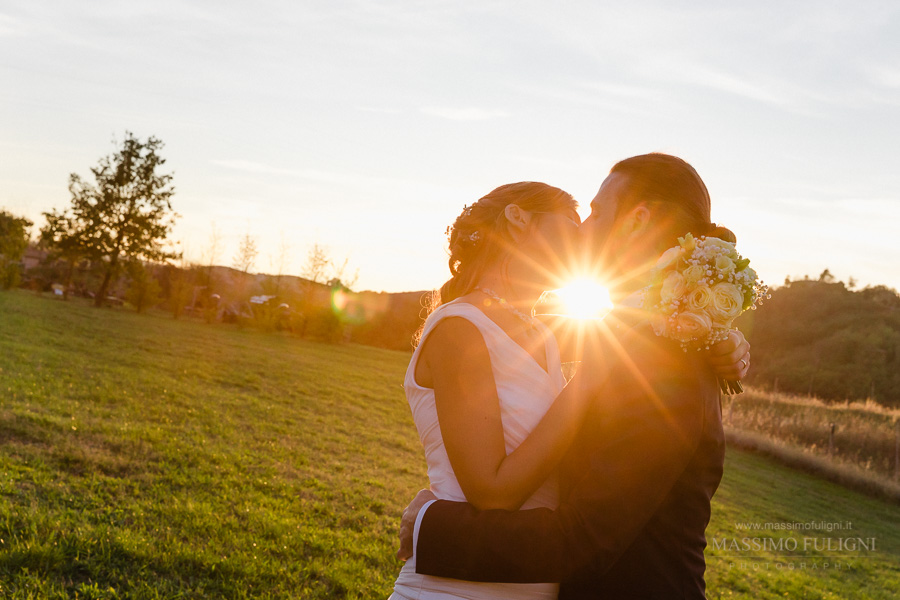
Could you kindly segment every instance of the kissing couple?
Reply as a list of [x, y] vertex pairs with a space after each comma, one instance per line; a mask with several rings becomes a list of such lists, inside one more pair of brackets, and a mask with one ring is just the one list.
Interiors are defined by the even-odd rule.
[[[572, 195], [543, 183], [526, 182], [503, 185], [464, 209], [449, 230], [451, 279], [440, 289], [440, 304], [427, 318], [405, 376], [405, 390], [426, 458], [430, 483], [403, 512], [399, 558], [406, 560], [393, 588], [392, 600], [646, 598], [705, 598], [705, 530], [710, 518], [710, 503], [722, 476], [725, 450], [718, 379], [743, 379], [749, 367], [749, 344], [737, 330], [708, 350], [687, 353], [675, 341], [655, 335], [641, 302], [660, 255], [688, 233], [735, 242], [734, 234], [710, 221], [710, 194], [695, 169], [678, 157], [650, 153], [617, 162], [591, 202], [591, 214], [582, 224]], [[615, 308], [599, 323], [581, 325], [575, 334], [534, 318], [534, 305], [584, 256], [607, 281]], [[561, 363], [574, 361], [581, 365], [567, 384]]]

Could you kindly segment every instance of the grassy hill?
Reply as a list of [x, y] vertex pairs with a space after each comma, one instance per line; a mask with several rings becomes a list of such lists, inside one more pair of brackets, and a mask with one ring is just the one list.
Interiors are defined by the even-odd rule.
[[[400, 384], [409, 354], [357, 346], [318, 345], [279, 335], [86, 306], [14, 291], [0, 295], [0, 598], [385, 598], [400, 565], [393, 557], [399, 512], [417, 489], [426, 485], [424, 462]], [[745, 454], [730, 452], [708, 535], [720, 548], [708, 551], [710, 598], [896, 598], [900, 592], [900, 509]], [[726, 544], [746, 537], [773, 540], [786, 536], [816, 538], [875, 538], [875, 549], [864, 552], [840, 550], [742, 551]], [[852, 523], [852, 531], [749, 531], [745, 528], [786, 521]]]

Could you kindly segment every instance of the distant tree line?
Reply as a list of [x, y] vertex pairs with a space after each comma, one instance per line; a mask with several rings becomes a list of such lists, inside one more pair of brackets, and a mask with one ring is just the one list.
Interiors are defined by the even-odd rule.
[[900, 294], [882, 285], [858, 289], [852, 280], [847, 283], [837, 281], [827, 269], [816, 279], [786, 280], [784, 286], [771, 291], [771, 298], [755, 311], [746, 312], [736, 324], [745, 332], [752, 345], [752, 365], [748, 382], [770, 389], [834, 400], [871, 398], [886, 406], [900, 406]]
[[72, 172], [69, 179], [70, 202], [66, 208], [43, 213], [45, 220], [34, 243], [31, 239], [31, 221], [0, 210], [0, 287], [7, 289], [23, 284], [38, 293], [51, 292], [68, 300], [69, 294], [90, 298], [96, 306], [129, 305], [140, 313], [150, 308], [169, 311], [174, 318], [192, 318], [285, 331], [306, 338], [328, 341], [351, 340], [390, 348], [409, 349], [411, 336], [420, 323], [419, 294], [353, 293], [359, 273], [348, 270], [349, 259], [337, 263], [326, 246], [317, 243], [310, 245], [301, 278], [284, 274], [291, 250], [283, 237], [276, 257], [271, 258], [276, 275], [253, 273], [259, 253], [256, 240], [248, 231], [240, 240], [231, 268], [218, 265], [223, 245], [215, 224], [200, 265], [189, 263], [169, 238], [178, 215], [172, 209], [173, 175], [160, 171], [166, 161], [161, 157], [162, 141], [152, 136], [144, 141], [127, 131], [123, 140], [91, 170], [91, 181]]
[[29, 244], [30, 230], [33, 223], [24, 217], [18, 217], [4, 210], [0, 214], [0, 288], [9, 289], [18, 286], [22, 275], [22, 258]]
[[[30, 242], [31, 221], [0, 210], [0, 288], [8, 289], [22, 284], [36, 291], [90, 297], [97, 306], [126, 303], [139, 312], [152, 308], [169, 311], [174, 318], [188, 317], [289, 332], [300, 337], [329, 341], [345, 340], [407, 351], [424, 317], [426, 292], [392, 294], [352, 291], [359, 273], [348, 273], [348, 261], [334, 262], [327, 247], [317, 243], [310, 246], [300, 278], [284, 274], [290, 251], [284, 238], [273, 264], [276, 275], [253, 274], [258, 254], [256, 239], [248, 232], [242, 237], [231, 268], [220, 266], [221, 240], [215, 225], [200, 264], [190, 264], [168, 239], [174, 223], [172, 175], [159, 172], [165, 161], [159, 154], [163, 142], [151, 136], [144, 142], [127, 132], [119, 148], [92, 169], [93, 183], [73, 173], [69, 178], [70, 204], [65, 209], [48, 211], [36, 245]], [[758, 310], [746, 313], [737, 323], [754, 345], [750, 383], [771, 389], [835, 400], [872, 398], [888, 406], [900, 406], [900, 295], [883, 285], [857, 290], [854, 282], [840, 283], [826, 270], [816, 279], [786, 280]]]

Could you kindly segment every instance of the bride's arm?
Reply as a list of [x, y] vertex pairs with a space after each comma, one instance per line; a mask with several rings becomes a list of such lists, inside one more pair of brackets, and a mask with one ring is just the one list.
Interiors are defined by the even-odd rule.
[[539, 424], [513, 453], [506, 455], [501, 413], [487, 347], [478, 329], [467, 320], [460, 318], [447, 318], [434, 329], [425, 341], [420, 356], [430, 374], [443, 441], [456, 476], [468, 502], [479, 509], [517, 509], [550, 476], [573, 441], [590, 400], [589, 389], [599, 387], [602, 376], [597, 374], [577, 376], [560, 394]]

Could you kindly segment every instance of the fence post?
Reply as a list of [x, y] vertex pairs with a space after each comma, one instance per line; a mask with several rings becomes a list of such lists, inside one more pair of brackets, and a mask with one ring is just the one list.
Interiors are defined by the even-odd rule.
[[833, 457], [834, 447], [834, 437], [836, 425], [832, 422], [830, 425], [829, 446], [829, 457]]

